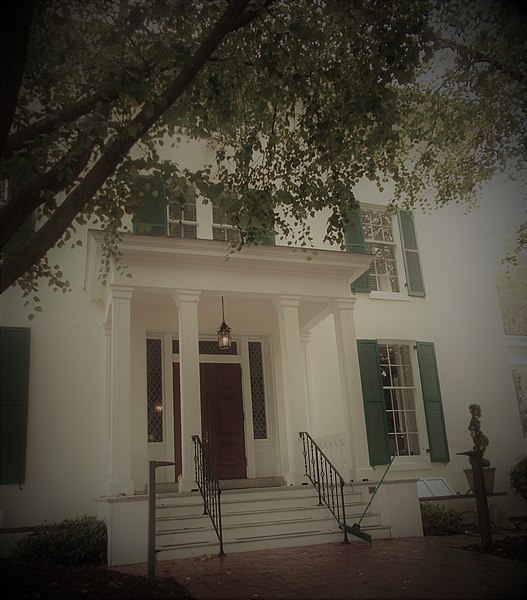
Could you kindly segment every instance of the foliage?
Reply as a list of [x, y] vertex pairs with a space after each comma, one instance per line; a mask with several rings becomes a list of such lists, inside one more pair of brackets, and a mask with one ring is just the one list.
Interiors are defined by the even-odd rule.
[[90, 515], [86, 515], [73, 519], [68, 519], [58, 523], [46, 523], [37, 527], [33, 532], [19, 541], [13, 552], [13, 558], [22, 561], [44, 561], [62, 565], [92, 565], [105, 564], [107, 559], [107, 531], [105, 522]]
[[512, 486], [519, 495], [527, 502], [527, 456], [519, 460], [512, 468], [510, 472], [510, 478]]
[[437, 505], [427, 502], [420, 502], [423, 531], [425, 536], [434, 536], [455, 535], [462, 532], [462, 518], [460, 514], [453, 509], [447, 509], [446, 507]]
[[[473, 441], [473, 450], [481, 451], [483, 454], [488, 446], [489, 440], [487, 436], [481, 431], [481, 414], [482, 414], [480, 405], [476, 404], [472, 404], [468, 406], [471, 416], [468, 428]], [[482, 460], [483, 467], [490, 467], [490, 462], [487, 458], [483, 457]]]
[[[240, 244], [258, 242], [272, 229], [295, 236], [300, 244], [310, 245], [309, 217], [327, 209], [327, 240], [342, 245], [347, 214], [360, 201], [353, 189], [363, 179], [394, 186], [393, 204], [437, 206], [452, 202], [475, 203], [479, 189], [498, 169], [510, 172], [524, 165], [526, 132], [525, 107], [526, 42], [523, 17], [511, 3], [450, 0], [406, 0], [353, 2], [301, 0], [292, 4], [284, 0], [138, 0], [134, 3], [117, 0], [55, 0], [35, 3], [26, 58], [14, 52], [12, 63], [24, 71], [20, 90], [14, 81], [5, 91], [7, 98], [19, 98], [6, 140], [2, 136], [0, 176], [9, 180], [8, 202], [1, 209], [2, 292], [17, 280], [29, 298], [36, 298], [36, 281], [45, 277], [55, 288], [67, 288], [59, 266], [47, 262], [47, 252], [54, 246], [78, 245], [78, 225], [100, 225], [108, 231], [107, 262], [118, 258], [118, 232], [124, 216], [132, 213], [140, 195], [138, 174], [148, 174], [165, 182], [168, 197], [181, 203], [197, 195], [217, 202], [240, 234]], [[183, 155], [166, 149], [169, 144], [181, 144], [186, 139], [207, 141], [215, 157], [210, 165], [191, 169], [181, 164]], [[14, 21], [9, 21], [8, 33], [17, 39]], [[27, 225], [36, 210], [36, 229]]]

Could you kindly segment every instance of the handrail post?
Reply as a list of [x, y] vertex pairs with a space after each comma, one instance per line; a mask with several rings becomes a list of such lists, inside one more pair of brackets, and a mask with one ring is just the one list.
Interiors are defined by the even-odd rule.
[[171, 466], [176, 464], [175, 462], [165, 461], [157, 461], [151, 460], [149, 463], [149, 477], [148, 500], [149, 515], [148, 518], [148, 569], [147, 574], [149, 578], [154, 578], [156, 569], [156, 550], [155, 546], [156, 528], [156, 468], [163, 466]]

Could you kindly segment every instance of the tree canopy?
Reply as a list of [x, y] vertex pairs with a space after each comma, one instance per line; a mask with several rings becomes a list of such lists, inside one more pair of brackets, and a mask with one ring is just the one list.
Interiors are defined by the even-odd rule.
[[[298, 224], [300, 241], [310, 242], [305, 218], [329, 206], [327, 240], [341, 244], [346, 217], [359, 201], [353, 190], [361, 179], [394, 184], [393, 204], [436, 206], [457, 202], [473, 205], [482, 186], [497, 172], [514, 173], [525, 167], [526, 144], [527, 64], [526, 15], [520, 4], [504, 0], [391, 0], [135, 0], [35, 0], [11, 4], [9, 19], [3, 18], [3, 56], [9, 48], [10, 62], [2, 65], [1, 178], [7, 182], [6, 197], [0, 209], [1, 292], [17, 282], [29, 294], [44, 277], [56, 288], [64, 287], [60, 266], [47, 263], [49, 249], [69, 243], [76, 227], [94, 219], [109, 232], [107, 253], [115, 252], [115, 236], [124, 215], [134, 212], [144, 173], [163, 181], [171, 199], [182, 203], [198, 194], [217, 201], [241, 234], [240, 243], [257, 242], [272, 229], [289, 233], [290, 223]], [[160, 156], [160, 147], [182, 137], [207, 141], [215, 150], [215, 163], [193, 172]], [[519, 245], [525, 245], [525, 228], [520, 231]]]

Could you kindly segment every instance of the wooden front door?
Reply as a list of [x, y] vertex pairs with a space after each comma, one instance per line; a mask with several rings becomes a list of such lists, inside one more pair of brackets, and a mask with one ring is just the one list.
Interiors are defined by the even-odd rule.
[[202, 433], [202, 439], [211, 459], [214, 471], [219, 479], [234, 479], [246, 477], [246, 460], [244, 430], [244, 419], [241, 374], [241, 366], [237, 364], [213, 363], [200, 363], [200, 370]]

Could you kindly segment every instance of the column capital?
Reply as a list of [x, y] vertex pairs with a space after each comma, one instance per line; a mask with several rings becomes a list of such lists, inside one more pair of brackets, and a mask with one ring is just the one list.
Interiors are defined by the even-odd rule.
[[198, 303], [201, 293], [199, 290], [175, 290], [173, 294], [174, 300], [178, 306], [183, 302]]
[[347, 310], [354, 311], [357, 299], [357, 298], [353, 297], [347, 298], [349, 297], [336, 297], [331, 300], [330, 305], [332, 312], [334, 313], [337, 311]]
[[131, 300], [133, 295], [134, 289], [132, 286], [126, 286], [115, 284], [109, 284], [109, 301], [118, 300]]
[[298, 308], [300, 305], [301, 297], [294, 295], [279, 295], [274, 297], [273, 302], [276, 310], [279, 310], [283, 308]]

